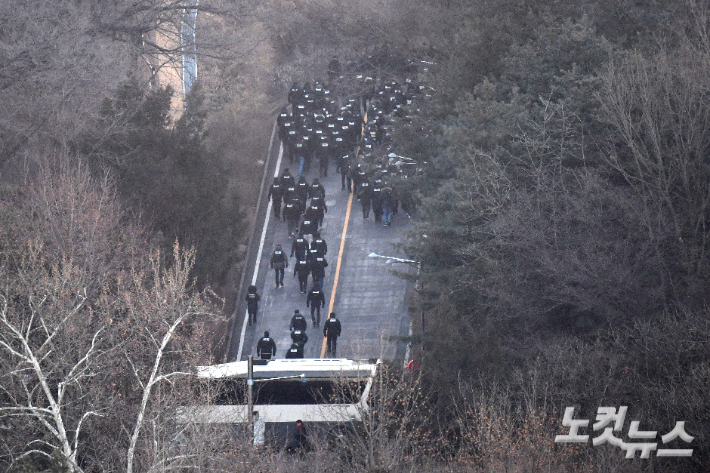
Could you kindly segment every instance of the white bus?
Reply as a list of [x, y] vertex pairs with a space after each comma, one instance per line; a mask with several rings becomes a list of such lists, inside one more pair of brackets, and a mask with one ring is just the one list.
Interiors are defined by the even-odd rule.
[[[278, 359], [274, 360], [253, 360], [253, 409], [265, 423], [276, 424], [297, 422], [337, 424], [359, 422], [368, 410], [368, 398], [380, 360], [318, 359]], [[251, 421], [246, 396], [248, 367], [247, 360], [222, 364], [197, 367], [197, 377], [199, 381], [209, 384], [213, 391], [213, 402], [209, 405], [180, 407], [177, 411], [178, 423], [219, 424], [243, 424]]]

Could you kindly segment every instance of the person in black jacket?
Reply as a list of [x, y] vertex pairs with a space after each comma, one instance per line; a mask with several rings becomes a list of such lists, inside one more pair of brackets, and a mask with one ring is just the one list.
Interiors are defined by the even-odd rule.
[[290, 348], [287, 352], [285, 356], [286, 359], [300, 359], [304, 358], [303, 347], [296, 343], [292, 343], [291, 347]]
[[256, 317], [258, 309], [258, 304], [260, 300], [260, 296], [257, 294], [257, 287], [251, 284], [248, 288], [248, 292], [245, 298], [247, 302], [248, 316], [249, 319], [248, 324], [251, 325], [256, 323]]
[[341, 176], [341, 190], [345, 190], [347, 186], [347, 191], [350, 192], [352, 188], [352, 172], [350, 160], [350, 155], [346, 155], [342, 157], [341, 156], [339, 169]]
[[298, 228], [301, 212], [300, 204], [298, 200], [292, 201], [286, 203], [283, 210], [283, 218], [287, 223], [287, 233], [291, 238], [294, 233]]
[[312, 199], [317, 196], [319, 196], [323, 199], [325, 199], [325, 191], [324, 186], [320, 183], [318, 178], [314, 178], [313, 182], [311, 184], [309, 191], [309, 197]]
[[268, 197], [272, 202], [275, 217], [279, 220], [281, 215], [281, 211], [282, 199], [284, 194], [284, 190], [281, 185], [280, 179], [279, 177], [275, 177], [271, 186], [269, 190]]
[[383, 209], [382, 190], [379, 180], [375, 180], [371, 189], [371, 196], [372, 210], [374, 215], [375, 223], [382, 223]]
[[275, 356], [276, 352], [276, 345], [273, 339], [269, 335], [269, 331], [265, 331], [263, 337], [258, 341], [257, 346], [257, 352], [258, 356], [262, 359], [268, 360]]
[[358, 197], [360, 201], [362, 208], [363, 218], [368, 219], [371, 207], [371, 189], [367, 180], [364, 180], [360, 185], [360, 189], [358, 193]]
[[298, 330], [305, 331], [307, 328], [307, 322], [304, 316], [300, 312], [299, 310], [295, 310], [294, 314], [292, 317], [290, 324], [290, 331]]
[[301, 234], [305, 236], [310, 237], [317, 231], [317, 223], [315, 220], [311, 220], [308, 216], [304, 216], [304, 218], [300, 226], [299, 230]]
[[327, 253], [327, 244], [325, 240], [321, 237], [320, 232], [316, 231], [313, 235], [313, 239], [311, 242], [310, 248], [311, 252], [316, 252], [324, 257]]
[[320, 325], [320, 311], [322, 307], [325, 307], [325, 298], [323, 292], [318, 284], [314, 282], [314, 283], [311, 289], [308, 293], [306, 301], [306, 306], [311, 308], [311, 315], [313, 327], [316, 327]]
[[276, 287], [283, 287], [284, 271], [288, 266], [288, 259], [280, 244], [277, 244], [273, 253], [270, 260], [270, 267], [275, 270], [275, 275]]
[[329, 81], [333, 82], [332, 81], [339, 78], [342, 72], [342, 67], [340, 62], [337, 56], [333, 56], [328, 65], [327, 71], [328, 73]]
[[337, 339], [341, 333], [341, 323], [336, 317], [334, 312], [331, 312], [328, 319], [324, 324], [323, 330], [323, 334], [327, 342], [326, 349], [326, 353], [333, 357], [336, 357]]
[[297, 260], [294, 269], [294, 278], [297, 274], [299, 283], [300, 293], [303, 294], [307, 292], [307, 287], [308, 277], [310, 273], [310, 265], [309, 260], [305, 258], [301, 260]]
[[308, 337], [305, 331], [306, 330], [295, 329], [291, 332], [291, 336], [293, 343], [299, 344], [302, 348], [304, 347], [308, 340]]
[[323, 207], [318, 199], [312, 199], [311, 204], [307, 209], [305, 213], [306, 217], [315, 222], [318, 227], [322, 227], [325, 211]]
[[310, 260], [311, 272], [314, 283], [317, 282], [319, 287], [323, 287], [323, 285], [325, 274], [325, 269], [328, 265], [326, 259], [319, 253], [313, 253], [313, 254]]
[[295, 179], [291, 174], [289, 169], [285, 168], [282, 173], [281, 180], [282, 186], [283, 184], [284, 189], [286, 189], [290, 187], [295, 187], [296, 183]]
[[295, 109], [297, 104], [301, 102], [302, 96], [302, 91], [298, 84], [299, 83], [294, 82], [288, 94], [288, 101], [293, 107]]
[[302, 208], [306, 209], [306, 204], [310, 187], [309, 183], [306, 180], [304, 176], [300, 175], [296, 184], [296, 193], [299, 199]]
[[292, 243], [290, 257], [296, 257], [296, 260], [303, 260], [308, 258], [309, 254], [309, 243], [304, 237], [304, 233], [299, 233]]

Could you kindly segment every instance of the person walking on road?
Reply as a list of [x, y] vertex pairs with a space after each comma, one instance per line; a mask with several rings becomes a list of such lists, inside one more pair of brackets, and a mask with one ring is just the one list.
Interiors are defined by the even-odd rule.
[[309, 190], [309, 197], [312, 199], [317, 196], [325, 200], [325, 190], [324, 186], [320, 183], [318, 178], [314, 178], [314, 179]]
[[285, 356], [286, 359], [300, 359], [304, 358], [303, 347], [296, 343], [292, 343], [291, 347], [290, 348], [287, 352]]
[[294, 329], [291, 333], [292, 342], [297, 344], [301, 346], [303, 350], [303, 348], [307, 342], [308, 341], [308, 337], [305, 331], [306, 330]]
[[286, 202], [286, 203], [283, 209], [283, 219], [287, 224], [287, 233], [290, 239], [298, 229], [301, 213], [300, 204], [297, 199], [293, 201]]
[[318, 281], [318, 286], [322, 288], [325, 276], [325, 269], [328, 265], [327, 261], [321, 254], [317, 253], [313, 253], [314, 257], [310, 259], [311, 272], [314, 283]]
[[296, 309], [291, 319], [290, 326], [290, 331], [298, 330], [305, 331], [307, 328], [307, 322], [305, 318], [298, 309]]
[[277, 244], [273, 253], [270, 260], [270, 267], [275, 270], [275, 277], [276, 287], [283, 287], [284, 271], [288, 266], [288, 259], [280, 244]]
[[[319, 284], [314, 282], [313, 286], [308, 293], [306, 301], [306, 306], [311, 308], [311, 315], [313, 326], [314, 327], [320, 326], [320, 311], [322, 307], [325, 307], [325, 298]], [[313, 313], [317, 314], [317, 319], [316, 317]]]
[[313, 235], [313, 239], [310, 245], [310, 249], [312, 252], [316, 252], [322, 256], [325, 256], [327, 253], [327, 244], [321, 236], [319, 231], [316, 231]]
[[360, 185], [360, 189], [358, 193], [358, 198], [361, 204], [363, 217], [366, 220], [369, 216], [371, 205], [371, 190], [368, 181], [364, 180]]
[[294, 277], [298, 276], [299, 285], [300, 293], [303, 294], [307, 292], [307, 287], [308, 277], [311, 271], [310, 266], [308, 259], [301, 260], [297, 260], [294, 269]]
[[290, 254], [290, 257], [294, 257], [294, 254], [297, 260], [303, 260], [308, 258], [309, 252], [309, 243], [305, 238], [303, 233], [299, 233], [297, 237], [293, 241]]
[[258, 341], [257, 346], [257, 355], [262, 359], [266, 360], [270, 360], [276, 353], [276, 346], [275, 342], [269, 335], [269, 331], [265, 331], [263, 337]]
[[258, 304], [260, 300], [260, 296], [258, 295], [256, 286], [250, 285], [248, 288], [248, 292], [246, 296], [247, 307], [248, 311], [248, 325], [256, 324], [256, 319], [258, 308]]
[[284, 190], [281, 184], [279, 177], [274, 177], [274, 180], [269, 190], [268, 197], [272, 202], [275, 218], [280, 219], [281, 217], [281, 209], [282, 201], [284, 194]]
[[326, 339], [326, 355], [330, 355], [332, 357], [336, 357], [337, 339], [341, 333], [341, 323], [336, 317], [335, 313], [331, 312], [323, 327], [323, 334]]
[[391, 187], [384, 187], [382, 190], [382, 208], [383, 212], [384, 226], [390, 226], [393, 215], [396, 209], [396, 200], [393, 194]]

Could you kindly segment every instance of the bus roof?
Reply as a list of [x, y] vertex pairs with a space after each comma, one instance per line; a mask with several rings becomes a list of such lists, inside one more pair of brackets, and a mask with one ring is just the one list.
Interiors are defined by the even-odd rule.
[[[254, 360], [253, 369], [253, 379], [287, 379], [292, 378], [296, 380], [300, 378], [313, 379], [351, 378], [361, 379], [374, 376], [379, 360], [322, 359], [318, 358], [312, 359], [301, 359]], [[224, 364], [197, 367], [197, 376], [204, 379], [247, 378], [248, 366], [248, 361], [238, 361]]]

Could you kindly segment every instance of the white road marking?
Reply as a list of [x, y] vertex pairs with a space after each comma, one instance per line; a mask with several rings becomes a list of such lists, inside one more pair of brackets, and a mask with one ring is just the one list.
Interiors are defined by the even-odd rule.
[[[255, 267], [251, 285], [256, 285], [260, 263], [262, 256], [264, 245], [272, 208], [272, 201], [269, 200], [266, 211], [266, 215], [264, 223], [258, 251], [255, 263]], [[239, 348], [236, 361], [240, 361], [242, 357], [245, 335], [249, 320], [248, 309], [245, 314], [241, 332]], [[278, 177], [279, 175], [280, 166], [283, 155], [283, 145], [281, 144], [279, 149], [279, 153], [276, 165], [274, 177]]]

